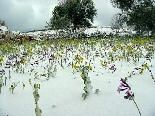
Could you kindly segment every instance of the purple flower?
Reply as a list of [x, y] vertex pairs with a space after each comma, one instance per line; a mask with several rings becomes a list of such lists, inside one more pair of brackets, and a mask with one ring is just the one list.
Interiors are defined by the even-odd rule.
[[99, 56], [99, 52], [97, 50], [95, 53], [95, 56], [99, 57], [97, 56]]
[[16, 61], [15, 65], [20, 65], [20, 61]]
[[137, 67], [137, 68], [134, 69], [137, 70], [142, 69], [140, 68]]
[[55, 56], [53, 54], [49, 56], [49, 60], [54, 60]]
[[6, 64], [6, 65], [10, 65], [11, 67], [12, 63], [8, 61]]
[[69, 62], [68, 67], [72, 65], [71, 64], [73, 63]]
[[120, 81], [121, 81], [121, 84], [119, 86], [117, 91], [120, 93], [121, 91], [125, 91], [126, 89], [126, 94], [125, 92], [126, 96], [125, 94], [124, 98], [127, 99], [131, 100], [134, 96], [134, 94], [132, 94], [131, 89], [131, 88], [126, 82], [122, 77]]
[[68, 48], [67, 51], [67, 52], [71, 51], [73, 54], [73, 49], [72, 48]]
[[43, 55], [44, 56], [48, 55], [47, 54], [46, 51]]
[[39, 63], [39, 61], [38, 60], [33, 63], [38, 65]]
[[6, 66], [3, 68], [10, 68], [10, 66]]
[[151, 57], [149, 56], [145, 56], [146, 60], [151, 60]]
[[11, 55], [7, 58], [10, 60], [17, 59], [17, 56]]
[[3, 70], [0, 70], [0, 74], [5, 74], [5, 70], [1, 69]]
[[132, 100], [134, 96], [135, 95], [131, 93], [133, 92], [127, 91], [125, 94], [127, 95], [123, 97], [126, 99]]
[[122, 88], [119, 86], [117, 91], [120, 93], [120, 92], [125, 90], [129, 88], [120, 89]]
[[120, 93], [120, 91], [129, 90], [131, 90], [130, 86], [129, 86], [123, 78], [121, 78], [120, 82], [121, 80], [121, 84], [119, 86], [117, 91]]
[[113, 70], [114, 73], [116, 71], [115, 64], [114, 64], [108, 69]]

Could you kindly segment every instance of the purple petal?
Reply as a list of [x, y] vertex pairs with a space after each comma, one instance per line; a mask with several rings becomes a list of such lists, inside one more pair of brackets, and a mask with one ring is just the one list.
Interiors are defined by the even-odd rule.
[[128, 94], [127, 95], [123, 97], [126, 99], [130, 99], [134, 96], [128, 91], [124, 94]]
[[118, 87], [118, 90], [117, 90], [120, 94], [120, 92], [125, 90], [129, 88], [126, 88], [122, 89]]

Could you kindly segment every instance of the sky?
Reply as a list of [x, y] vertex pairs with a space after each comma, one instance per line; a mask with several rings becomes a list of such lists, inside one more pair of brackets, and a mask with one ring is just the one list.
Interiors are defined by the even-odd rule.
[[[44, 29], [44, 27], [46, 24], [46, 22], [48, 22], [52, 16], [52, 12], [54, 8], [58, 3], [58, 0], [0, 0], [0, 18], [1, 20], [5, 20], [6, 24], [10, 30], [19, 31], [23, 31], [21, 32], [36, 30], [40, 29]], [[98, 14], [94, 19], [94, 26], [110, 26], [111, 22], [111, 18], [112, 18], [114, 14], [115, 14], [120, 11], [111, 5], [110, 0], [93, 0], [96, 8], [97, 10], [97, 14]]]

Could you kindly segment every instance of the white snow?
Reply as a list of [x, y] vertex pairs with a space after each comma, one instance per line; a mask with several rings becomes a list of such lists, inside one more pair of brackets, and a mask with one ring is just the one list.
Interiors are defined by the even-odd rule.
[[[9, 71], [10, 69], [11, 79], [6, 79], [6, 87], [5, 85], [1, 88], [2, 93], [0, 95], [0, 116], [35, 116], [35, 100], [33, 94], [33, 89], [29, 82], [30, 78], [33, 86], [35, 83], [40, 85], [39, 93], [40, 97], [38, 102], [38, 106], [42, 111], [41, 116], [139, 116], [138, 111], [133, 102], [129, 100], [124, 99], [125, 92], [118, 93], [117, 89], [120, 83], [120, 78], [123, 78], [129, 75], [130, 72], [135, 71], [136, 74], [134, 75], [127, 81], [135, 95], [135, 99], [143, 116], [155, 116], [155, 104], [154, 100], [155, 92], [155, 84], [151, 78], [150, 74], [148, 70], [144, 70], [142, 75], [138, 74], [134, 68], [139, 67], [144, 63], [147, 63], [150, 68], [155, 76], [155, 61], [153, 58], [151, 62], [142, 57], [135, 65], [131, 59], [128, 63], [125, 59], [119, 61], [119, 59], [111, 63], [107, 63], [105, 67], [101, 65], [100, 60], [110, 62], [109, 57], [111, 51], [112, 53], [112, 46], [109, 46], [112, 40], [107, 40], [101, 39], [97, 45], [93, 44], [92, 48], [81, 42], [76, 48], [76, 44], [66, 44], [64, 41], [60, 42], [60, 41], [43, 44], [37, 45], [36, 43], [28, 45], [23, 46], [19, 46], [19, 51], [11, 54], [4, 55], [4, 61], [1, 67], [0, 65], [0, 70], [5, 69], [5, 74], [3, 77], [3, 81], [5, 84], [5, 77], [9, 77]], [[88, 72], [88, 76], [90, 77], [92, 89], [92, 93], [83, 101], [82, 95], [84, 86], [80, 71], [78, 72], [71, 67], [72, 62], [75, 63], [75, 57], [78, 53], [83, 59], [83, 63], [79, 64], [84, 65], [87, 60], [87, 66], [89, 62], [93, 69]], [[21, 64], [22, 70], [24, 67], [24, 74], [16, 71], [17, 68], [4, 68], [7, 61], [16, 62], [16, 59], [10, 60], [8, 58], [8, 56], [13, 55], [17, 56], [19, 61], [22, 56], [22, 53], [27, 53], [31, 54], [32, 51], [32, 56], [23, 57], [26, 61], [26, 65]], [[55, 74], [47, 79], [47, 76], [39, 76], [42, 74], [48, 74], [48, 69], [51, 65], [51, 74], [56, 66]], [[18, 83], [20, 80], [20, 84], [15, 88], [13, 94], [9, 89], [12, 83]], [[145, 47], [141, 45], [142, 53], [145, 57], [148, 51], [142, 47]], [[112, 55], [118, 55], [123, 53], [123, 50], [118, 51], [113, 53]], [[109, 69], [114, 63], [116, 70], [117, 71], [113, 71]], [[49, 58], [53, 58], [52, 55], [54, 55], [54, 63], [49, 63]], [[96, 89], [99, 89], [99, 94], [94, 94]], [[105, 42], [106, 45], [100, 46], [100, 42]], [[91, 51], [88, 54], [88, 60], [86, 53], [87, 49]], [[25, 88], [23, 90], [23, 83], [25, 84]], [[64, 49], [60, 49], [61, 44]], [[122, 45], [126, 46], [126, 42]], [[94, 55], [98, 52], [98, 56]], [[95, 40], [91, 40], [93, 41], [88, 42], [95, 42]], [[70, 51], [66, 52], [68, 48]], [[140, 48], [136, 47], [135, 50]], [[152, 57], [155, 57], [154, 53]], [[66, 59], [66, 64], [64, 59], [64, 58]], [[31, 52], [31, 47], [33, 48]], [[38, 35], [34, 33], [34, 35]]]
[[4, 33], [8, 31], [8, 28], [5, 26], [0, 26], [0, 33]]
[[[69, 32], [72, 30], [65, 31], [67, 30], [50, 30], [36, 31], [32, 32], [22, 33], [21, 34], [25, 35], [32, 36], [36, 39], [38, 40], [39, 39], [43, 39], [48, 36], [48, 37], [52, 38], [56, 38], [71, 37], [71, 38], [73, 37], [74, 38], [78, 36], [77, 33], [80, 34], [78, 33], [83, 33], [87, 35], [87, 37], [90, 37], [92, 35], [96, 35], [97, 37], [98, 33], [99, 33], [107, 35], [113, 34], [114, 36], [116, 33], [116, 29], [111, 29], [111, 27], [107, 27], [97, 26], [99, 27], [86, 28], [82, 28], [75, 33], [73, 32]], [[121, 29], [117, 30], [119, 33], [118, 32], [119, 36], [131, 35], [136, 34], [135, 32], [126, 28]]]

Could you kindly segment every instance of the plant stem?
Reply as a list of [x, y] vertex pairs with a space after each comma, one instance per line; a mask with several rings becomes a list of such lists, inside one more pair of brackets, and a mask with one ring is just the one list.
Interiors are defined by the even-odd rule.
[[142, 116], [139, 108], [135, 100], [133, 98], [133, 101], [137, 108], [140, 116]]
[[151, 74], [151, 76], [154, 82], [155, 82], [155, 79], [151, 70], [152, 69], [149, 69], [148, 65], [147, 68], [148, 70]]
[[5, 85], [6, 87], [6, 83], [7, 77], [5, 77]]

